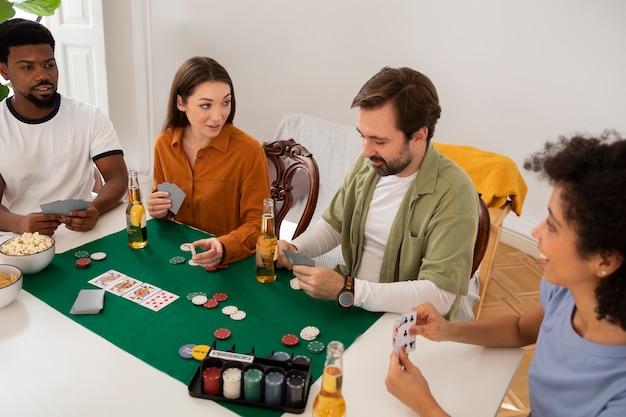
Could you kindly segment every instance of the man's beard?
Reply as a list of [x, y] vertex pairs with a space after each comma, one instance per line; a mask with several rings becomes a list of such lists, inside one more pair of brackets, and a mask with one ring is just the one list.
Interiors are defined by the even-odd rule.
[[55, 107], [56, 101], [56, 91], [49, 96], [41, 99], [36, 97], [32, 94], [23, 95], [24, 97], [38, 108], [41, 109], [51, 109]]
[[381, 176], [397, 175], [399, 173], [409, 166], [412, 161], [412, 157], [410, 154], [409, 149], [408, 142], [405, 142], [405, 144], [402, 148], [398, 157], [388, 162], [382, 158], [376, 156], [369, 158], [370, 160], [381, 161], [384, 163], [378, 167], [372, 166], [372, 167], [377, 174]]

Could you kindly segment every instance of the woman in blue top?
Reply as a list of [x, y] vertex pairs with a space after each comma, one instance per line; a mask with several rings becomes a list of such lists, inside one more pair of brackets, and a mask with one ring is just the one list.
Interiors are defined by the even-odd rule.
[[[529, 370], [529, 383], [532, 417], [583, 416], [626, 417], [626, 199], [626, 141], [613, 132], [606, 132], [599, 138], [573, 137], [546, 144], [545, 149], [527, 160], [525, 167], [546, 176], [554, 186], [548, 207], [548, 216], [532, 231], [542, 255], [538, 261], [544, 272], [540, 290], [540, 302], [521, 316], [504, 316], [470, 322], [447, 323], [428, 302], [417, 307], [417, 324], [409, 332], [437, 341], [447, 340], [496, 347], [517, 347], [536, 343], [535, 356]], [[433, 397], [421, 372], [410, 361], [406, 353], [402, 351], [398, 354], [392, 353], [386, 383], [390, 392], [422, 417], [447, 415]]]

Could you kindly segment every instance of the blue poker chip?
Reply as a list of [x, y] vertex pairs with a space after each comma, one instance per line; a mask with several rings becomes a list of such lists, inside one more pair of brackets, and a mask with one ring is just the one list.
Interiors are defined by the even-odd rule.
[[197, 345], [193, 344], [186, 344], [180, 347], [178, 352], [180, 356], [186, 359], [191, 359], [193, 358], [192, 354], [193, 348]]

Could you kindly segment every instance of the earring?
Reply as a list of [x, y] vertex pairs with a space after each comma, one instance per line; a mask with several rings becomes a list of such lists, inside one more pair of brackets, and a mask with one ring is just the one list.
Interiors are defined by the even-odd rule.
[[601, 273], [602, 276], [605, 276], [606, 275], [606, 271], [604, 270], [602, 270]]

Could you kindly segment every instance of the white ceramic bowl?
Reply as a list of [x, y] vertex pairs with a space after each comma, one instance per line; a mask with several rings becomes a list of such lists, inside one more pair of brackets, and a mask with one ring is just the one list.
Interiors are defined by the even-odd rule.
[[[55, 253], [55, 243], [54, 239], [50, 237], [52, 240], [52, 246], [45, 250], [31, 254], [25, 255], [10, 255], [3, 253], [0, 249], [0, 263], [17, 266], [21, 270], [23, 274], [33, 274], [41, 271], [51, 263]], [[6, 243], [18, 238], [20, 236], [17, 236], [0, 243], [0, 247]]]
[[21, 270], [17, 267], [12, 265], [0, 264], [0, 273], [17, 276], [17, 280], [7, 286], [0, 287], [0, 309], [8, 305], [15, 300], [19, 293], [22, 288], [23, 282], [23, 276]]

